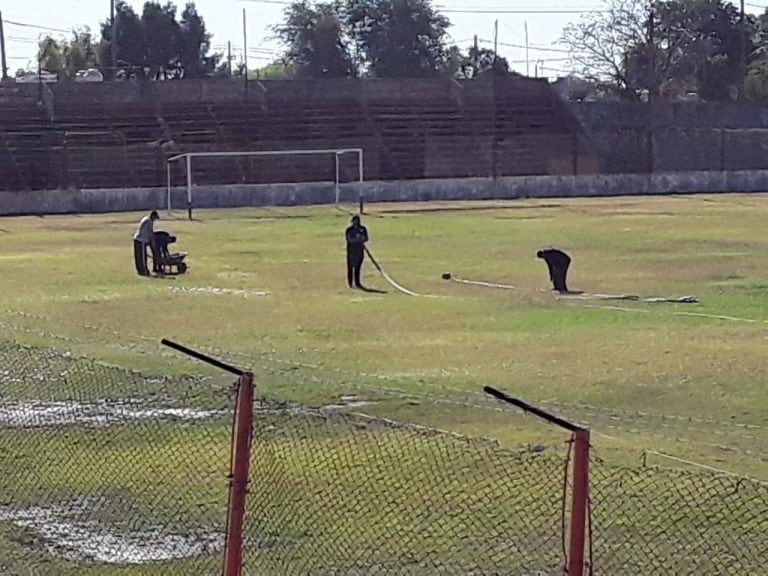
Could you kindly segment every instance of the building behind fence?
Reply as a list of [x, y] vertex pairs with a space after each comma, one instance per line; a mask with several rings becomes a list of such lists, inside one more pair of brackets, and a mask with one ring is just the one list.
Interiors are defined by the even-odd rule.
[[[231, 380], [148, 376], [45, 349], [0, 343], [0, 571], [2, 575], [212, 575], [221, 573], [225, 537], [234, 397]], [[244, 536], [244, 574], [562, 574], [567, 561], [570, 484], [567, 451], [511, 449], [494, 442], [365, 416], [262, 400], [256, 402]], [[626, 574], [768, 574], [768, 486], [741, 478], [666, 469], [617, 467], [596, 458], [591, 463], [590, 549], [586, 551], [591, 573], [612, 576]]]

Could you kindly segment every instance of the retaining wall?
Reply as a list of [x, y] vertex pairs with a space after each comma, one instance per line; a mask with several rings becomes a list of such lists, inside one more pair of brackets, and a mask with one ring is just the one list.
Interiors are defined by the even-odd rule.
[[[344, 184], [340, 189], [340, 201], [355, 204], [362, 195], [366, 203], [404, 201], [512, 199], [523, 198], [550, 198], [709, 193], [761, 192], [768, 191], [768, 170], [724, 172], [689, 172], [654, 174], [609, 174], [566, 176], [530, 176], [501, 178], [433, 179], [402, 181], [374, 181]], [[0, 215], [13, 215], [116, 212], [167, 208], [167, 192], [165, 188], [135, 188], [125, 189], [46, 190], [17, 192], [0, 191]], [[250, 206], [274, 206], [330, 204], [335, 201], [336, 190], [332, 183], [304, 183], [300, 184], [197, 186], [193, 189], [193, 204], [195, 208], [230, 208]], [[171, 192], [171, 202], [174, 209], [187, 209], [186, 188], [174, 187]]]

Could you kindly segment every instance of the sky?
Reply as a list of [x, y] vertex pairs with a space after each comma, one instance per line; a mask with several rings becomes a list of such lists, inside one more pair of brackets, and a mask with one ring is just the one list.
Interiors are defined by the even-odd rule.
[[[482, 47], [493, 48], [495, 24], [498, 20], [498, 52], [508, 60], [513, 71], [532, 76], [545, 76], [553, 79], [567, 74], [571, 68], [567, 51], [558, 41], [565, 26], [580, 19], [585, 12], [604, 9], [604, 0], [433, 0], [434, 7], [451, 20], [449, 41], [466, 50], [476, 34]], [[48, 34], [55, 38], [67, 36], [70, 29], [89, 27], [97, 38], [100, 33], [100, 24], [109, 17], [110, 0], [0, 0], [6, 40], [7, 60], [10, 76], [19, 68], [36, 69], [37, 41]], [[283, 11], [290, 2], [286, 0], [196, 0], [196, 6], [212, 36], [212, 51], [225, 53], [229, 41], [237, 62], [243, 59], [243, 46], [247, 45], [249, 70], [262, 67], [281, 55], [282, 45], [273, 38], [271, 27], [283, 21]], [[749, 12], [762, 12], [768, 3], [755, 1], [745, 3]], [[139, 14], [144, 0], [127, 0]], [[186, 0], [174, 0], [180, 14]], [[245, 11], [245, 32], [248, 43], [244, 43], [243, 11]]]

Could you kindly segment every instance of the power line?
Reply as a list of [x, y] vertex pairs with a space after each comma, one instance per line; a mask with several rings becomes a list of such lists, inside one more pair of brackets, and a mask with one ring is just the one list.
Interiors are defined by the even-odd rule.
[[[454, 7], [438, 4], [434, 6], [439, 12], [446, 13], [463, 13], [486, 14], [579, 14], [590, 11], [605, 12], [606, 10], [598, 8], [584, 7], [584, 9], [575, 8], [515, 8], [511, 9], [503, 8], [472, 8]], [[246, 2], [280, 5], [289, 6], [291, 2], [284, 0], [241, 0], [239, 1]]]
[[64, 29], [42, 26], [9, 20], [4, 20], [4, 23], [22, 27], [38, 29], [49, 31], [54, 31], [68, 33], [72, 31], [68, 29]]
[[565, 53], [569, 54], [571, 50], [554, 48], [541, 47], [537, 47], [533, 45], [526, 46], [524, 45], [499, 42], [499, 45], [516, 48], [526, 48], [537, 51], [546, 52]]
[[32, 38], [24, 37], [19, 37], [8, 35], [10, 36], [6, 36], [6, 40], [18, 43], [22, 43], [33, 44], [38, 45], [38, 40]]
[[[552, 58], [548, 59], [537, 59], [537, 62], [545, 62], [543, 63], [552, 62], [570, 62], [570, 58]], [[526, 60], [508, 60], [507, 59], [508, 63], [522, 64], [526, 63]], [[547, 66], [546, 69], [553, 69]]]
[[[558, 9], [474, 9], [470, 8], [466, 9], [454, 9], [438, 8], [439, 12], [448, 14], [452, 13], [469, 14], [582, 14], [586, 12], [606, 12], [606, 10], [598, 9], [588, 10]], [[251, 1], [267, 1], [265, 0], [248, 0]]]
[[[501, 42], [498, 42], [499, 45], [508, 47], [517, 48], [527, 48], [531, 50], [543, 52], [550, 52], [566, 54], [570, 54], [571, 51], [567, 49], [554, 48], [542, 47], [544, 46], [518, 44]], [[479, 42], [491, 45], [492, 41], [485, 39], [480, 39]]]

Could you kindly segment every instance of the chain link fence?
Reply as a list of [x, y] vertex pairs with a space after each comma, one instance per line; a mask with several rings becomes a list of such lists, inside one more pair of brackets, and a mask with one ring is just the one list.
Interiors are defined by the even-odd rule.
[[768, 484], [738, 477], [655, 467], [629, 468], [613, 467], [595, 460], [591, 468], [591, 489], [594, 574], [617, 576], [643, 574], [736, 576], [768, 574]]
[[[0, 341], [0, 572], [3, 576], [72, 575], [212, 575], [221, 573], [230, 467], [233, 399], [231, 378], [152, 377], [50, 350]], [[472, 438], [334, 409], [314, 409], [261, 398], [256, 404], [245, 532], [245, 574], [490, 574], [561, 575], [566, 562], [571, 487], [565, 476], [568, 458], [560, 451], [506, 448], [489, 439]], [[768, 485], [738, 477], [659, 467], [620, 467], [592, 458], [589, 573], [598, 575], [645, 574], [768, 574]], [[316, 372], [304, 367], [266, 375], [273, 382], [300, 374], [311, 381]]]
[[563, 523], [567, 521], [563, 496], [565, 459], [523, 450], [509, 450], [490, 440], [471, 438], [360, 415], [322, 412], [284, 405], [266, 404], [257, 412], [252, 449], [251, 484], [246, 521], [251, 543], [245, 557], [248, 574], [561, 574], [564, 563]]
[[193, 378], [151, 377], [49, 350], [0, 341], [0, 557], [0, 575], [29, 576], [138, 574], [145, 575], [219, 575], [225, 526], [232, 413], [230, 389]]

